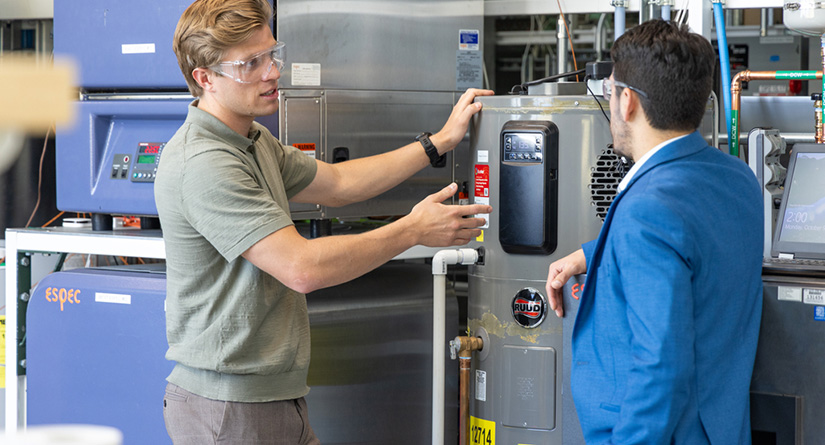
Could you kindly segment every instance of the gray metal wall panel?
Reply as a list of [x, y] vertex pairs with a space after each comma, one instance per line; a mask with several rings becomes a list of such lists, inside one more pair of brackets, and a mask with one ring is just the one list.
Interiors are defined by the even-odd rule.
[[283, 88], [303, 87], [294, 84], [290, 67], [292, 63], [321, 63], [320, 87], [341, 89], [427, 91], [456, 91], [456, 69], [459, 47], [459, 30], [479, 30], [479, 54], [483, 43], [483, 2], [479, 0], [442, 1], [438, 0], [405, 1], [393, 0], [353, 1], [328, 1], [282, 0], [277, 2], [277, 39], [287, 44], [287, 68], [283, 74], [280, 83]]
[[[322, 118], [321, 91], [307, 91], [297, 96], [285, 97], [281, 104], [283, 111], [282, 115], [284, 120], [283, 130], [281, 134], [281, 142], [288, 144], [302, 143], [315, 145], [317, 151], [323, 147], [322, 136], [323, 123]], [[290, 211], [294, 214], [302, 212], [320, 212], [320, 206], [314, 204], [300, 203], [290, 203]], [[289, 123], [285, 121], [289, 116]], [[316, 160], [318, 155], [316, 151]]]
[[[281, 90], [283, 103], [289, 104], [294, 100], [303, 105], [288, 108], [281, 119], [283, 142], [290, 145], [320, 140], [316, 155], [318, 159], [331, 163], [334, 149], [338, 147], [348, 147], [351, 160], [383, 153], [411, 143], [416, 135], [423, 131], [437, 132], [446, 121], [458, 96], [452, 92], [359, 91], [351, 90]], [[467, 181], [466, 171], [469, 167], [469, 145], [466, 139], [448, 157], [447, 167], [440, 168], [427, 167], [396, 187], [370, 200], [338, 208], [322, 207], [317, 211], [305, 207], [292, 206], [293, 218], [357, 218], [369, 216], [399, 215], [408, 213], [416, 203], [428, 195], [437, 191], [452, 181]], [[320, 138], [315, 134], [316, 110], [313, 104], [316, 99], [320, 102], [321, 130]], [[454, 164], [456, 172], [463, 173], [454, 176]]]

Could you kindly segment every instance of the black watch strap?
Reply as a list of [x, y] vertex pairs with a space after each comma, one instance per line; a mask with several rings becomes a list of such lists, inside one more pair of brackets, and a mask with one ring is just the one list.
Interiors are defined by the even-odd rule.
[[446, 154], [439, 155], [436, 148], [429, 138], [432, 134], [428, 132], [424, 132], [415, 137], [416, 141], [420, 142], [430, 160], [431, 165], [436, 168], [441, 168], [446, 166]]

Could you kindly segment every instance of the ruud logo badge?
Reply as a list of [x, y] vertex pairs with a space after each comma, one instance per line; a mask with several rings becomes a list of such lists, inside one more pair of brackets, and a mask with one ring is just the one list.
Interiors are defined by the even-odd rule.
[[545, 297], [537, 290], [533, 288], [524, 288], [517, 293], [514, 298], [512, 304], [513, 315], [516, 322], [520, 325], [526, 328], [534, 328], [540, 325], [543, 321], [545, 317], [548, 303]]

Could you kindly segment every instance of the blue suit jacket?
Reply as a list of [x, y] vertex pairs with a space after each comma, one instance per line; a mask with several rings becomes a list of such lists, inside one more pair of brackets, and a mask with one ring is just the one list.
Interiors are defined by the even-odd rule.
[[588, 271], [573, 334], [572, 393], [588, 444], [750, 444], [749, 390], [760, 324], [762, 292], [761, 271], [763, 234], [760, 190], [754, 175], [743, 162], [707, 145], [697, 132], [663, 147], [640, 168], [626, 189], [615, 198], [597, 240], [583, 245]]

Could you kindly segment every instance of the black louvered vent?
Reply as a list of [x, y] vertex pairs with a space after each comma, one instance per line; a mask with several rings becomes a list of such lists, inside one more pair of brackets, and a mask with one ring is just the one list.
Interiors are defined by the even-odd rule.
[[597, 215], [604, 222], [610, 206], [617, 193], [617, 186], [633, 164], [625, 158], [624, 159], [614, 153], [611, 144], [605, 149], [599, 155], [595, 164], [591, 169], [591, 181], [589, 187], [591, 194], [591, 204], [595, 206]]

